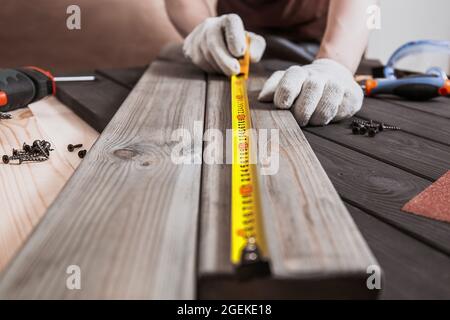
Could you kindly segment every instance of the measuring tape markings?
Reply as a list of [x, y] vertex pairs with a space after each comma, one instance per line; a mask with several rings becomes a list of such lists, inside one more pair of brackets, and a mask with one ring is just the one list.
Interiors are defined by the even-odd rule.
[[257, 177], [257, 171], [256, 164], [251, 163], [250, 156], [254, 146], [250, 135], [251, 123], [251, 119], [246, 84], [246, 80], [248, 76], [249, 56], [247, 52], [245, 57], [240, 60], [242, 72], [238, 75], [231, 76], [231, 90], [232, 124], [233, 135], [232, 140], [232, 194], [231, 231], [231, 261], [234, 266], [239, 267], [244, 265], [261, 264], [266, 264], [267, 253], [263, 229]]

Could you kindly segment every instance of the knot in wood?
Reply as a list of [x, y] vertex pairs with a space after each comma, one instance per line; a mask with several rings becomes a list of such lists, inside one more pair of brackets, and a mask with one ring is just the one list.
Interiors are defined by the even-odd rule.
[[136, 150], [128, 149], [117, 149], [119, 150], [115, 150], [113, 154], [117, 157], [124, 160], [128, 160], [138, 155], [138, 153]]

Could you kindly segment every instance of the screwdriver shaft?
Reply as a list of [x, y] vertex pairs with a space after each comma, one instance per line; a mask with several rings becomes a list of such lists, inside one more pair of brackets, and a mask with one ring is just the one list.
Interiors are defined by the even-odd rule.
[[54, 77], [54, 81], [57, 82], [67, 82], [84, 81], [95, 81], [97, 77], [93, 76], [74, 76], [72, 77]]

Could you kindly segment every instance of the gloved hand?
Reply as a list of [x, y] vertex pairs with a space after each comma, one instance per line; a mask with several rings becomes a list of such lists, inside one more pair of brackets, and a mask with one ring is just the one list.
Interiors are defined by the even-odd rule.
[[363, 92], [361, 88], [354, 80], [352, 73], [345, 67], [336, 61], [329, 59], [317, 59], [311, 65], [302, 66], [293, 66], [285, 71], [276, 71], [266, 82], [258, 97], [259, 101], [272, 102], [280, 109], [288, 109], [292, 107], [293, 114], [300, 126], [304, 126], [308, 124], [317, 125], [325, 125], [332, 121], [338, 121], [352, 116], [359, 111], [362, 105], [363, 97]]
[[[218, 72], [229, 76], [240, 73], [240, 65], [238, 59], [243, 56], [247, 48], [246, 33], [242, 20], [237, 14], [228, 14], [218, 17], [208, 18], [194, 29], [184, 41], [183, 50], [185, 56], [202, 69], [207, 72]], [[251, 32], [247, 32], [250, 38], [250, 46], [249, 50], [251, 62], [258, 62], [261, 58], [264, 52], [266, 45], [264, 38]]]

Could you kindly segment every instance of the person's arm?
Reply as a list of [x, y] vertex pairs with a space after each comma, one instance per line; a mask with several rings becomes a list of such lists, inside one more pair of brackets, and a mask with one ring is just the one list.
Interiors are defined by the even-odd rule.
[[170, 20], [174, 26], [181, 35], [184, 38], [193, 31], [195, 27], [201, 23], [206, 19], [213, 16], [213, 13], [210, 8], [206, 0], [165, 0], [166, 10]]
[[348, 68], [353, 73], [356, 71], [368, 42], [369, 33], [370, 31], [367, 26], [367, 8], [372, 5], [379, 2], [376, 0], [341, 0], [337, 1], [331, 1], [330, 4], [326, 30], [316, 59], [327, 58], [336, 61]]

